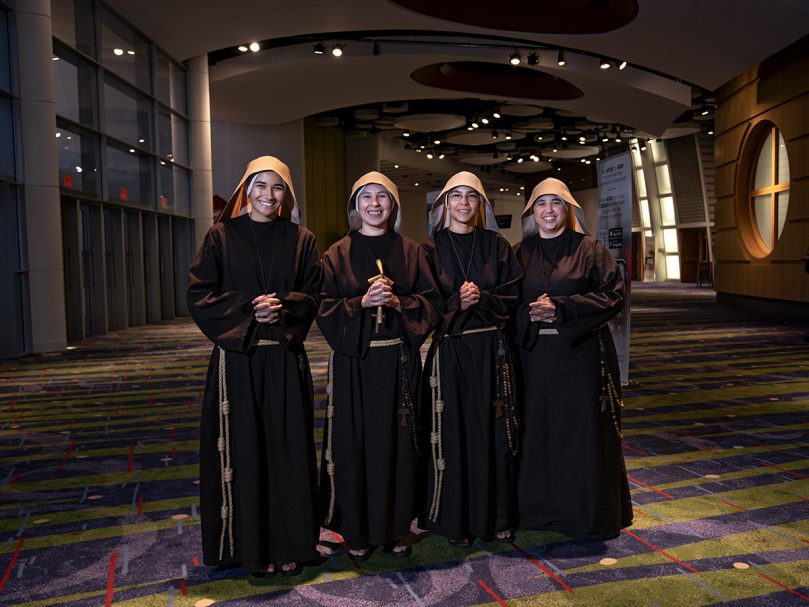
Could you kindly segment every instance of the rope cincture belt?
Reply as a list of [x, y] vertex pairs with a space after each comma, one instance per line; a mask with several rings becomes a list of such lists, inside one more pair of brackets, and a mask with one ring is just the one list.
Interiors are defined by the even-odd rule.
[[[217, 443], [217, 448], [219, 452], [222, 506], [221, 511], [222, 527], [220, 539], [219, 559], [222, 560], [224, 553], [226, 536], [227, 537], [230, 557], [234, 556], [234, 542], [233, 521], [234, 517], [233, 494], [233, 473], [231, 453], [229, 415], [230, 417], [230, 404], [228, 398], [226, 371], [226, 359], [225, 350], [219, 347], [218, 389], [219, 401], [219, 435]], [[279, 341], [268, 339], [259, 339], [252, 344], [256, 346], [264, 346], [281, 345]]]
[[219, 346], [219, 371], [218, 375], [219, 407], [219, 435], [217, 445], [219, 453], [222, 504], [221, 511], [222, 525], [220, 541], [219, 560], [223, 559], [226, 535], [228, 540], [230, 557], [234, 557], [233, 508], [233, 493], [232, 489], [233, 471], [231, 466], [230, 429], [229, 419], [230, 409], [227, 390], [225, 350]]
[[[443, 451], [442, 432], [442, 421], [445, 404], [442, 395], [440, 356], [441, 344], [443, 339], [479, 333], [499, 331], [503, 328], [499, 325], [491, 325], [464, 330], [454, 334], [435, 333], [433, 339], [436, 343], [429, 381], [431, 390], [432, 410], [432, 425], [430, 437], [434, 474], [433, 497], [428, 518], [434, 522], [438, 521], [444, 472], [447, 466]], [[514, 411], [513, 394], [511, 387], [511, 371], [501, 334], [498, 346], [497, 379], [497, 396], [494, 404], [496, 408], [496, 418], [502, 417], [506, 413], [506, 430], [509, 449], [515, 455], [518, 422]]]
[[[329, 478], [330, 490], [330, 495], [328, 513], [323, 526], [328, 525], [332, 522], [336, 501], [335, 465], [333, 447], [334, 405], [333, 401], [334, 385], [334, 350], [329, 353], [328, 370], [328, 376], [326, 388], [327, 400], [326, 423], [326, 442], [325, 455], [327, 474]], [[368, 343], [370, 348], [398, 346], [402, 344], [402, 338], [393, 338], [381, 340], [372, 340]]]

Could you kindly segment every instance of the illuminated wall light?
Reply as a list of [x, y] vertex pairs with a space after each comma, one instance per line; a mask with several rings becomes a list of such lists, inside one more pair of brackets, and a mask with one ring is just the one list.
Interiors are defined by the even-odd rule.
[[566, 64], [566, 55], [565, 51], [560, 49], [557, 54], [557, 65], [560, 66], [565, 66]]
[[124, 53], [123, 49], [117, 48], [116, 47], [113, 51], [113, 53], [117, 56], [122, 56]]
[[247, 52], [249, 49], [248, 47], [244, 45], [239, 45], [241, 46], [237, 47], [238, 50], [243, 53]]
[[[313, 45], [313, 53], [319, 55], [323, 55], [325, 52], [325, 48], [323, 44], [321, 43], [317, 43]], [[240, 47], [240, 51], [242, 47]]]
[[515, 49], [509, 56], [509, 61], [511, 65], [519, 65], [521, 62], [521, 55], [519, 51], [520, 50]]
[[249, 46], [249, 50], [255, 53], [259, 51], [261, 47], [260, 46], [258, 42], [251, 42]]
[[341, 57], [343, 54], [343, 45], [339, 44], [335, 44], [332, 49], [332, 55], [336, 57]]
[[611, 65], [608, 59], [601, 57], [599, 60], [599, 65], [600, 69], [604, 70], [608, 69], [612, 66]]

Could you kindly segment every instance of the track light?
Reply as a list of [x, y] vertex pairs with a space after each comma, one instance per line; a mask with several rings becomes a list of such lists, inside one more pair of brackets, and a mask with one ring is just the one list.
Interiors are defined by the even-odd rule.
[[498, 139], [499, 135], [498, 131], [494, 130], [496, 131], [493, 131], [491, 136], [493, 140], [494, 139]]
[[493, 112], [493, 118], [498, 119], [502, 116], [497, 112]]
[[626, 68], [628, 64], [626, 60], [616, 60], [614, 63], [615, 67], [620, 71], [622, 71]]
[[531, 51], [527, 57], [527, 64], [530, 66], [534, 66], [538, 65], [539, 61], [539, 54], [535, 51]]
[[336, 43], [332, 48], [332, 55], [336, 57], [340, 57], [343, 55], [343, 51], [344, 45], [342, 44]]
[[512, 138], [512, 136], [510, 132], [507, 132], [505, 135], [505, 139], [507, 140], [511, 140]]
[[404, 131], [402, 134], [403, 137], [410, 137], [410, 132], [408, 131]]
[[520, 50], [515, 49], [509, 56], [509, 62], [513, 65], [519, 65], [521, 62], [521, 55], [519, 51]]
[[476, 122], [474, 122], [471, 124], [472, 128], [476, 129], [479, 128], [479, 124]]
[[259, 51], [261, 47], [259, 43], [257, 42], [251, 42], [249, 46], [249, 50], [255, 53]]
[[[249, 49], [248, 47], [244, 45], [240, 45], [238, 48], [239, 51], [243, 53], [248, 51]], [[116, 51], [119, 49], [115, 49]]]
[[599, 60], [599, 65], [600, 69], [604, 70], [608, 69], [612, 66], [611, 65], [608, 59], [601, 57]]
[[489, 120], [485, 117], [481, 119], [481, 123], [485, 125], [489, 123]]
[[323, 44], [321, 43], [315, 43], [313, 47], [313, 53], [319, 55], [323, 55], [325, 52], [325, 48]]
[[566, 65], [566, 53], [565, 51], [560, 49], [557, 54], [557, 64], [558, 66], [562, 66]]
[[641, 142], [640, 145], [640, 151], [644, 151], [647, 149], [646, 144], [645, 142]]

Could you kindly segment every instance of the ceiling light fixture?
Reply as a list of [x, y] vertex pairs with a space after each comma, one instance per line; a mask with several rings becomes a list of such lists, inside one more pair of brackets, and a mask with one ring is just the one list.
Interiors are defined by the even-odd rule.
[[641, 142], [640, 145], [640, 151], [644, 151], [647, 149], [646, 144], [645, 142]]
[[564, 50], [560, 49], [557, 54], [557, 65], [561, 67], [566, 65], [566, 53]]
[[519, 65], [521, 62], [521, 55], [519, 51], [520, 50], [515, 49], [509, 56], [509, 61], [511, 65]]
[[494, 112], [493, 115], [493, 116], [495, 119], [499, 119], [501, 116], [498, 112]]
[[471, 126], [475, 129], [479, 128], [479, 124], [477, 122], [473, 122]]
[[622, 71], [626, 68], [628, 64], [626, 60], [616, 60], [614, 63], [615, 67], [620, 71]]
[[117, 48], [116, 47], [113, 51], [116, 56], [120, 56], [124, 54], [124, 53], [123, 49]]
[[261, 48], [260, 44], [257, 42], [252, 42], [249, 46], [249, 50], [253, 52], [258, 52]]
[[404, 131], [402, 134], [403, 137], [410, 137], [410, 133], [408, 131]]
[[244, 53], [248, 51], [250, 49], [245, 45], [239, 45], [241, 46], [237, 47], [240, 52]]
[[342, 44], [336, 43], [332, 48], [332, 55], [336, 57], [340, 57], [343, 55], [343, 51], [344, 45]]
[[610, 68], [611, 66], [609, 60], [602, 56], [599, 60], [599, 65], [600, 69], [605, 70]]
[[527, 57], [527, 64], [530, 66], [534, 66], [538, 65], [539, 61], [539, 55], [536, 51], [532, 51]]
[[313, 53], [319, 55], [323, 55], [325, 52], [325, 48], [323, 44], [321, 43], [317, 43], [313, 45]]

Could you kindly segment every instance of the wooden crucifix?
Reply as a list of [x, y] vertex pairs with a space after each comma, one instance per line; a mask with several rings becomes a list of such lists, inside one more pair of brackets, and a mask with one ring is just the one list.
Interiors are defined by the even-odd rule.
[[[367, 280], [370, 284], [382, 279], [386, 280], [392, 284], [392, 282], [384, 273], [382, 262], [380, 259], [376, 259], [376, 263], [379, 273]], [[378, 306], [374, 314], [375, 322], [375, 333], [379, 333], [384, 317], [383, 306]]]

